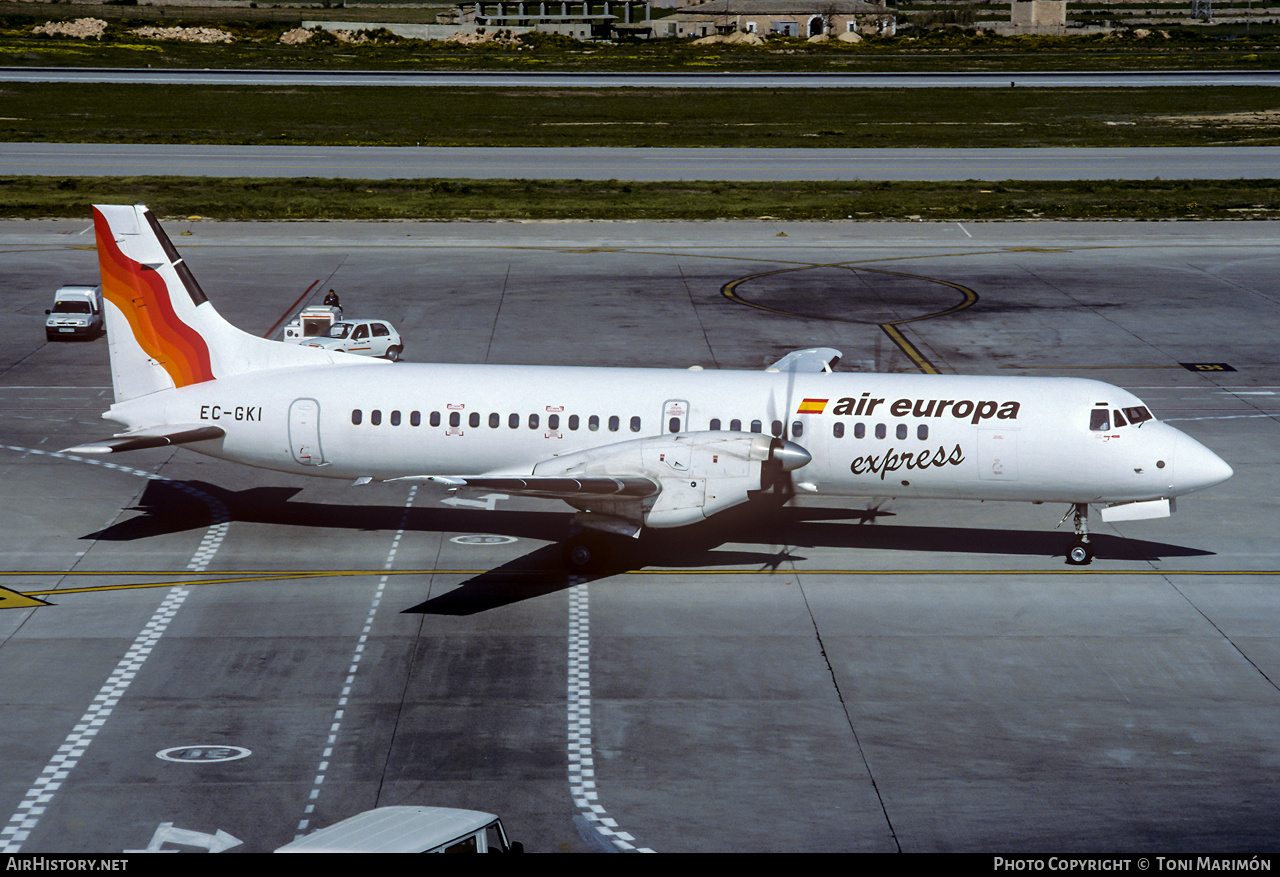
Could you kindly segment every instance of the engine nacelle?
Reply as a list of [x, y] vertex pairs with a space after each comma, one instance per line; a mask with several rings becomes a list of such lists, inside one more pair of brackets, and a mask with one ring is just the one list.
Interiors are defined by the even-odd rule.
[[673, 434], [639, 439], [559, 457], [535, 466], [534, 476], [642, 476], [656, 481], [661, 487], [656, 495], [642, 499], [609, 497], [566, 500], [582, 511], [620, 518], [641, 527], [668, 528], [690, 524], [747, 501], [752, 492], [770, 488], [783, 474], [809, 463], [811, 455], [794, 442], [754, 433], [716, 431]]

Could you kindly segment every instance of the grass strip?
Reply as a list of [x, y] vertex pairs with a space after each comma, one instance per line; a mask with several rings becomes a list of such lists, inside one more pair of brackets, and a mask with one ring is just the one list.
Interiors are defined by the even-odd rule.
[[11, 142], [491, 147], [709, 147], [1067, 147], [1280, 145], [1280, 117], [1276, 88], [1220, 87], [1181, 88], [829, 89], [782, 89], [295, 87], [33, 84], [11, 83], [1, 86], [0, 140]]
[[1017, 182], [854, 182], [810, 183], [693, 182], [659, 183], [565, 180], [378, 180], [146, 177], [79, 177], [65, 178], [0, 176], [0, 219], [87, 218], [94, 203], [146, 203], [161, 217], [201, 217], [224, 220], [708, 220], [718, 219], [963, 221], [1025, 219], [1112, 220], [1184, 219], [1189, 220], [1262, 219], [1280, 217], [1280, 179], [1211, 181], [1202, 180]]
[[[863, 71], [1136, 70], [1274, 69], [1280, 46], [1280, 27], [1271, 19], [1199, 27], [1144, 26], [1112, 33], [1007, 36], [950, 27], [928, 30], [909, 26], [916, 14], [899, 14], [899, 36], [869, 38], [855, 45], [834, 40], [814, 45], [801, 38], [771, 38], [764, 46], [700, 45], [685, 39], [621, 40], [615, 43], [584, 42], [549, 34], [525, 35], [513, 43], [472, 46], [397, 38], [384, 31], [360, 45], [321, 35], [302, 45], [283, 45], [279, 37], [308, 18], [367, 22], [375, 31], [379, 22], [420, 23], [433, 20], [440, 8], [371, 8], [345, 3], [325, 8], [283, 8], [264, 3], [254, 7], [11, 3], [0, 0], [0, 56], [23, 66], [64, 66], [361, 70], [620, 71], [698, 70], [726, 71]], [[143, 25], [215, 26], [235, 36], [233, 43], [212, 45], [143, 38], [132, 32]], [[33, 29], [49, 19], [67, 20], [82, 17], [102, 18], [110, 23], [100, 41], [40, 36]], [[1008, 4], [999, 4], [996, 16], [1008, 20]], [[1107, 5], [1098, 11], [1109, 20], [1117, 14]], [[660, 34], [666, 25], [657, 17], [653, 25]]]

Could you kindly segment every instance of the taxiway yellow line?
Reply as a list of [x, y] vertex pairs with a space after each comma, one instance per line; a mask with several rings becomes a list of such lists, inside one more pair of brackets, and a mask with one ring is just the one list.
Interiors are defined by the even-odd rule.
[[[215, 577], [190, 579], [200, 573], [152, 571], [0, 571], [0, 577], [40, 576], [158, 577], [161, 581], [99, 585], [69, 588], [21, 591], [0, 587], [0, 609], [29, 605], [16, 600], [7, 608], [4, 604], [4, 593], [37, 601], [41, 597], [71, 594], [170, 587], [179, 581], [188, 586], [197, 586], [343, 577], [384, 576], [477, 576], [491, 574], [514, 577], [547, 575], [545, 570], [442, 569], [374, 570], [247, 571], [227, 572]], [[837, 576], [862, 577], [889, 576], [967, 577], [976, 576], [1154, 576], [1235, 577], [1280, 576], [1280, 570], [1141, 569], [806, 569], [642, 569], [619, 571], [610, 575], [711, 577], [716, 576]]]

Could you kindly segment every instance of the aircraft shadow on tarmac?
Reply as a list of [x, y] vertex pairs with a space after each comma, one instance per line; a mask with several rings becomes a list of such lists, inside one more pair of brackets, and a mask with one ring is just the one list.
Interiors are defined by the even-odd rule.
[[[871, 524], [896, 513], [877, 508], [843, 509], [783, 506], [773, 497], [732, 509], [706, 522], [674, 530], [645, 531], [639, 540], [616, 539], [612, 563], [590, 576], [567, 575], [561, 562], [559, 542], [567, 535], [571, 513], [445, 508], [333, 504], [292, 501], [301, 488], [263, 487], [234, 492], [199, 481], [188, 485], [224, 503], [232, 521], [331, 530], [484, 533], [552, 543], [469, 579], [447, 593], [405, 610], [415, 614], [468, 615], [566, 589], [579, 582], [595, 580], [646, 567], [692, 569], [715, 567], [753, 567], [763, 572], [777, 570], [783, 563], [808, 561], [804, 548], [845, 548], [854, 550], [1063, 558], [1071, 533], [1060, 530], [1020, 530]], [[127, 542], [209, 526], [209, 507], [197, 497], [160, 482], [150, 482], [135, 509], [139, 515], [83, 537], [92, 540]], [[1209, 551], [1158, 542], [1095, 534], [1092, 538], [1096, 559], [1136, 562], [1209, 555]], [[721, 549], [725, 543], [769, 546], [769, 550]]]

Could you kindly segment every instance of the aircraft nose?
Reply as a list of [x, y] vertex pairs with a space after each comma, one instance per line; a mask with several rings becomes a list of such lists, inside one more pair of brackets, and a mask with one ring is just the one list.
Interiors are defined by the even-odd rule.
[[1215, 453], [1190, 437], [1180, 433], [1175, 446], [1176, 492], [1183, 493], [1203, 489], [1223, 482], [1233, 476], [1233, 469]]

